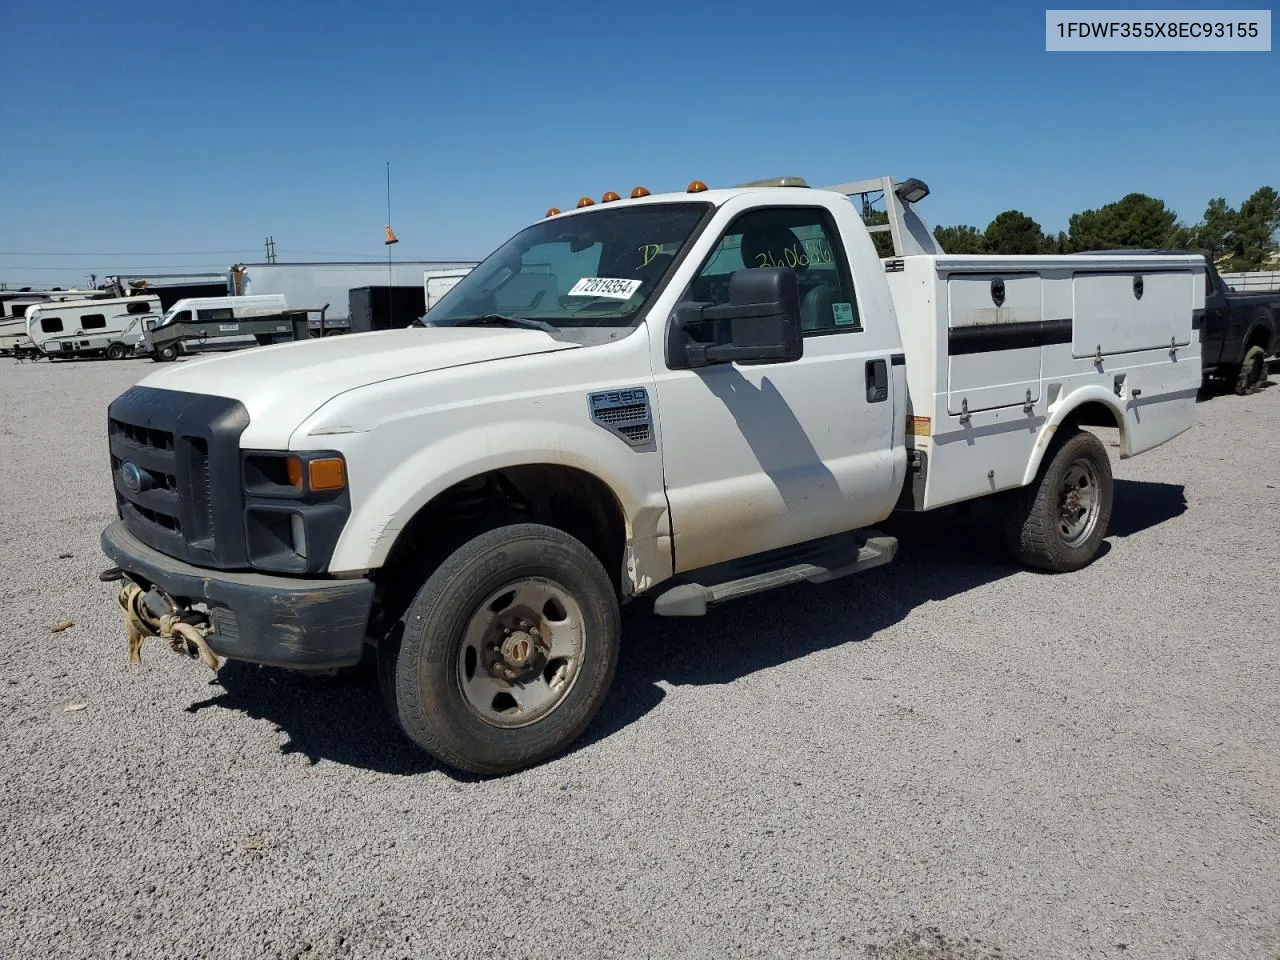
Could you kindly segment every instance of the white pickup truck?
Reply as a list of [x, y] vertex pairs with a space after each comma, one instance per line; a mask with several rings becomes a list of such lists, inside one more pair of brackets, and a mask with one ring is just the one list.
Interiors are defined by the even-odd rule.
[[[1149, 450], [1190, 428], [1201, 371], [1198, 319], [1204, 304], [1204, 258], [1188, 255], [997, 257], [944, 255], [913, 206], [928, 193], [921, 181], [884, 178], [816, 189], [790, 179], [650, 196], [644, 188], [548, 214], [501, 246], [441, 299], [421, 327], [274, 346], [165, 367], [111, 402], [108, 440], [119, 516], [100, 536], [125, 614], [132, 658], [149, 636], [218, 668], [222, 657], [308, 670], [340, 668], [375, 655], [386, 703], [405, 734], [444, 764], [495, 775], [544, 761], [573, 743], [607, 697], [620, 647], [620, 604], [643, 597], [659, 615], [699, 616], [716, 603], [790, 583], [825, 581], [890, 562], [898, 544], [873, 528], [897, 510], [924, 511], [984, 496], [1001, 500], [1012, 555], [1031, 566], [1063, 573], [1090, 563], [1106, 534], [1114, 496], [1108, 450], [1086, 426], [1118, 427], [1121, 459]], [[881, 258], [851, 196], [883, 195], [895, 256]]]

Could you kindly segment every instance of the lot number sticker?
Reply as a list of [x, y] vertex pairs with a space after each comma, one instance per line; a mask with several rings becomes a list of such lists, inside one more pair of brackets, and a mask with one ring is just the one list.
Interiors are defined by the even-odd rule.
[[569, 296], [589, 296], [623, 300], [630, 299], [642, 285], [642, 281], [633, 279], [609, 278], [581, 278], [568, 292]]

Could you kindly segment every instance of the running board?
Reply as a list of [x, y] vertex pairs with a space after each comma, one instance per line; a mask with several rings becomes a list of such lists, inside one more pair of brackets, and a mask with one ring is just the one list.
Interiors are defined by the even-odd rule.
[[887, 564], [895, 558], [898, 541], [876, 530], [825, 539], [814, 544], [775, 552], [776, 562], [785, 564], [762, 569], [768, 562], [768, 555], [748, 561], [722, 565], [719, 569], [730, 575], [747, 565], [756, 571], [742, 576], [723, 579], [712, 576], [715, 568], [693, 574], [713, 581], [709, 583], [685, 582], [669, 588], [654, 598], [654, 613], [661, 616], [703, 616], [712, 605], [800, 582], [823, 583]]

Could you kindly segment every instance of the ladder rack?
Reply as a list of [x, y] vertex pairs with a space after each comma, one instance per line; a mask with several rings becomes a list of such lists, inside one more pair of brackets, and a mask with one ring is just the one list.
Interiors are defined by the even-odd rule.
[[[914, 177], [901, 181], [888, 176], [847, 182], [816, 188], [846, 195], [857, 206], [859, 215], [864, 217], [870, 206], [877, 199], [883, 198], [888, 223], [866, 226], [871, 233], [890, 233], [894, 257], [928, 254], [939, 255], [944, 252], [927, 223], [915, 212], [914, 205], [929, 195], [929, 187], [922, 181]], [[778, 177], [764, 180], [750, 181], [739, 186], [787, 186], [808, 187], [802, 177]]]

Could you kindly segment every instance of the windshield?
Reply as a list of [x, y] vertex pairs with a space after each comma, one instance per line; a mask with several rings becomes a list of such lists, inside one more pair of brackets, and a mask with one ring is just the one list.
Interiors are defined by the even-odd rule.
[[626, 326], [634, 323], [710, 206], [704, 202], [676, 202], [603, 209], [562, 219], [547, 219], [520, 232], [457, 283], [428, 312], [423, 321], [430, 326], [450, 326], [489, 317], [519, 318], [554, 328], [592, 326]]

